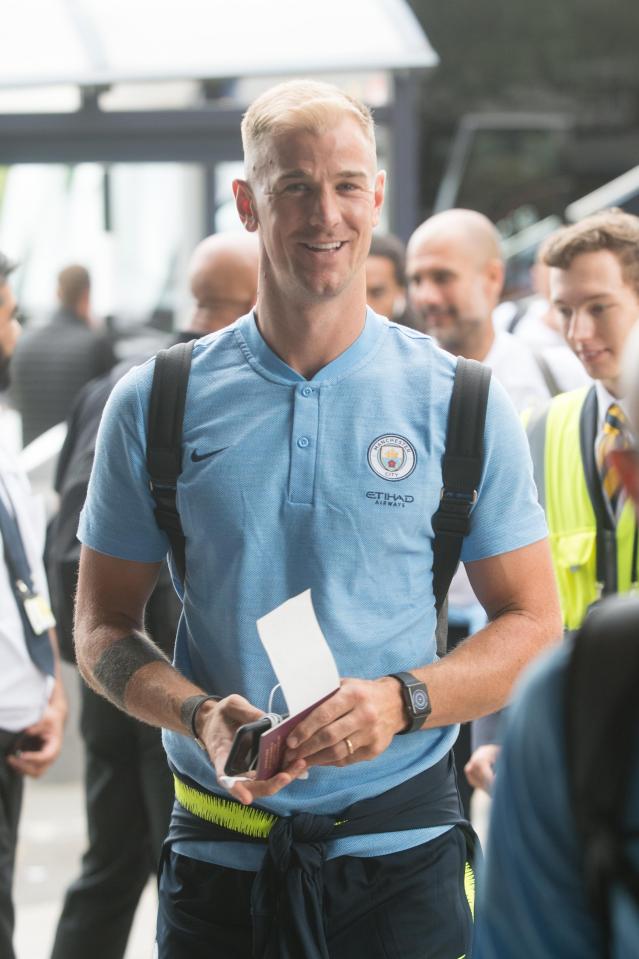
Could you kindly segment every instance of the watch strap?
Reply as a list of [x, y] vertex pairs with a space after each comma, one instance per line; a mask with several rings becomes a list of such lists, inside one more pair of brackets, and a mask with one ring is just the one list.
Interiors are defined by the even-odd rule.
[[[414, 675], [408, 672], [405, 671], [401, 672], [388, 674], [398, 680], [401, 686], [404, 704], [408, 718], [408, 723], [407, 727], [399, 732], [398, 735], [408, 734], [420, 730], [431, 711], [430, 701], [426, 685]], [[416, 710], [411, 692], [416, 686], [423, 691], [426, 703], [426, 707], [422, 710]]]
[[197, 733], [196, 724], [196, 719], [199, 711], [206, 701], [211, 701], [220, 702], [221, 696], [202, 694], [194, 699], [188, 719], [188, 725], [191, 731], [193, 738], [198, 745], [204, 750], [207, 749]]

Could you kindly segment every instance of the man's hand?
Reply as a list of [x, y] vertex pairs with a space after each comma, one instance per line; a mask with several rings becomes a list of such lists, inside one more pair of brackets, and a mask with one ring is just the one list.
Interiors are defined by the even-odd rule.
[[487, 744], [477, 748], [473, 753], [464, 768], [464, 772], [468, 781], [473, 787], [481, 789], [490, 794], [494, 785], [495, 775], [495, 768], [501, 749], [500, 745], [492, 744]]
[[210, 701], [205, 703], [198, 712], [196, 724], [199, 737], [204, 744], [215, 769], [217, 780], [222, 785], [228, 782], [228, 790], [236, 799], [244, 804], [251, 804], [254, 799], [274, 795], [301, 775], [308, 768], [305, 761], [288, 762], [285, 770], [268, 780], [262, 781], [255, 779], [255, 772], [250, 772], [242, 777], [233, 777], [230, 781], [223, 770], [229, 755], [235, 733], [240, 726], [258, 719], [266, 714], [258, 709], [241, 696], [234, 694], [216, 703]]
[[64, 725], [66, 717], [66, 705], [52, 697], [41, 719], [25, 730], [25, 735], [41, 740], [41, 746], [37, 750], [19, 751], [15, 754], [7, 756], [7, 762], [16, 772], [36, 778], [40, 777], [57, 758], [61, 749]]
[[285, 759], [290, 764], [303, 759], [308, 766], [323, 765], [343, 766], [375, 758], [387, 749], [395, 734], [401, 731], [406, 724], [399, 681], [387, 676], [376, 680], [367, 680], [347, 678], [342, 680], [340, 689], [305, 718], [288, 737]]

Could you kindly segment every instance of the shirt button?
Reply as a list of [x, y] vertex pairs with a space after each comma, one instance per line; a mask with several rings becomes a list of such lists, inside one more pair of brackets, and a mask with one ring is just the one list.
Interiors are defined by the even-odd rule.
[[312, 388], [308, 386], [306, 386], [301, 390], [302, 396], [307, 397], [311, 396], [313, 392]]
[[310, 442], [309, 438], [305, 436], [303, 436], [299, 438], [298, 437], [297, 444], [298, 447], [303, 449], [308, 447]]

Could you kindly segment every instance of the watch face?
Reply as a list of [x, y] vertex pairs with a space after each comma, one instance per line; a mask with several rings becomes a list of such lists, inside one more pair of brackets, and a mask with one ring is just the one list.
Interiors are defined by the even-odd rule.
[[418, 687], [410, 690], [413, 708], [416, 713], [423, 713], [428, 709], [429, 703], [428, 697], [425, 689]]

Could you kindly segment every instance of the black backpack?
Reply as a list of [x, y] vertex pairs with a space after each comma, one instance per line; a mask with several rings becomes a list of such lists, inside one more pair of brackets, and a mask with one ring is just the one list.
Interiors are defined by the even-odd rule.
[[[476, 361], [458, 358], [448, 417], [446, 447], [442, 463], [443, 484], [439, 506], [432, 519], [435, 536], [433, 547], [433, 584], [437, 615], [437, 650], [441, 656], [446, 650], [448, 589], [459, 562], [463, 541], [470, 528], [472, 508], [476, 500], [482, 470], [484, 430], [491, 370]], [[155, 517], [159, 527], [167, 533], [175, 566], [183, 583], [185, 574], [185, 539], [176, 503], [177, 482], [182, 469], [182, 431], [193, 345], [192, 341], [178, 344], [157, 353], [150, 399], [146, 453], [151, 491], [155, 500]]]
[[590, 906], [602, 925], [606, 946], [606, 956], [612, 956], [613, 929], [611, 924], [610, 897], [613, 886], [623, 886], [639, 910], [639, 871], [629, 858], [627, 852], [628, 841], [639, 837], [639, 830], [632, 832], [625, 827], [627, 799], [632, 778], [639, 762], [639, 599], [628, 596], [619, 596], [602, 602], [590, 612], [574, 641], [566, 680], [564, 706], [567, 769], [570, 798], [581, 849], [583, 872]]
[[[61, 656], [67, 662], [74, 663], [73, 618], [81, 544], [77, 538], [78, 521], [85, 499], [94, 458], [97, 433], [103, 409], [115, 384], [138, 359], [130, 359], [119, 364], [111, 372], [89, 383], [78, 395], [67, 422], [67, 435], [58, 460], [54, 487], [59, 496], [59, 508], [47, 531], [46, 566], [52, 608], [56, 619], [58, 640]], [[145, 625], [153, 639], [168, 656], [172, 653], [181, 607], [173, 589], [167, 566], [163, 564], [154, 590], [147, 604], [145, 615]]]

